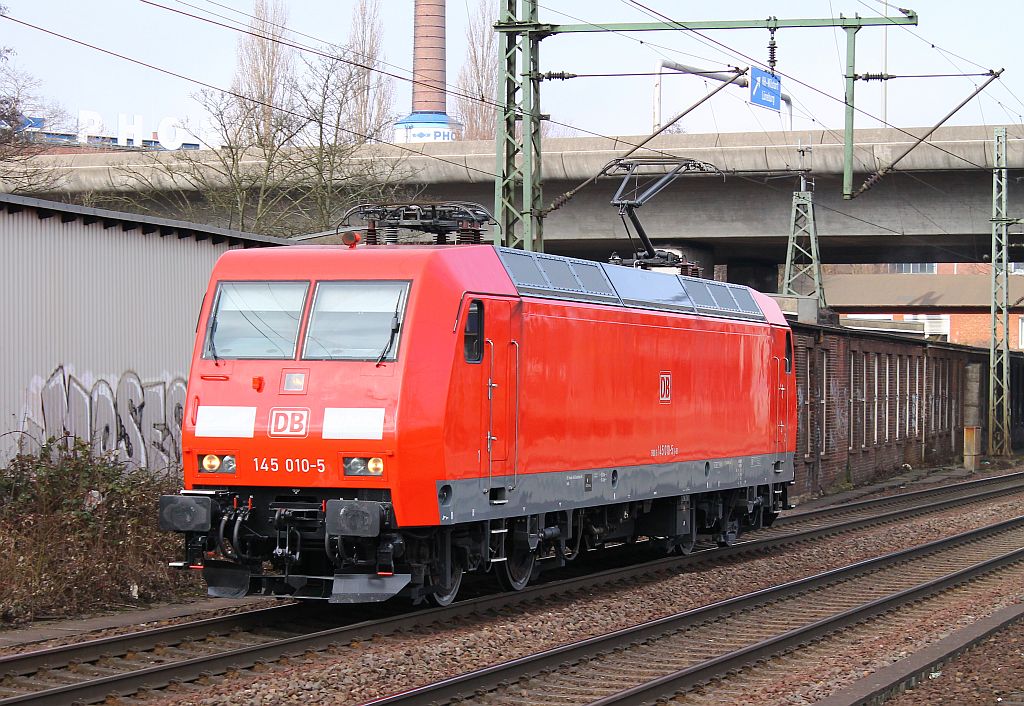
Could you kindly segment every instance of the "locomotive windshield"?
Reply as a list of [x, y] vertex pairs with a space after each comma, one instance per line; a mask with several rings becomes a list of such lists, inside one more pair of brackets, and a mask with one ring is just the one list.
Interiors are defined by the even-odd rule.
[[318, 282], [304, 346], [303, 358], [318, 360], [394, 360], [399, 342], [399, 335], [409, 288], [408, 282], [366, 281]]
[[203, 351], [203, 358], [224, 359], [285, 359], [294, 358], [300, 321], [308, 287], [307, 282], [222, 282], [218, 287], [217, 293]]

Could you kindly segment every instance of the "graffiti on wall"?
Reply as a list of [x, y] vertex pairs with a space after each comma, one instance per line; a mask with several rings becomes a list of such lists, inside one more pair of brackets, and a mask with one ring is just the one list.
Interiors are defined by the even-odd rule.
[[75, 376], [59, 366], [43, 382], [30, 385], [30, 396], [37, 396], [30, 406], [41, 414], [41, 420], [33, 414], [23, 415], [23, 429], [26, 438], [38, 441], [50, 437], [75, 436], [90, 443], [97, 453], [110, 453], [131, 467], [164, 468], [180, 464], [180, 436], [186, 398], [186, 382], [179, 377], [156, 381], [144, 381], [135, 372], [126, 371], [114, 380], [96, 379], [88, 383], [90, 376]]

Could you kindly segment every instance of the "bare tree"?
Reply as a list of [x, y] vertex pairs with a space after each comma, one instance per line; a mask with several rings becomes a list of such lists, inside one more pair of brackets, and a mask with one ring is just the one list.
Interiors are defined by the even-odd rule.
[[254, 141], [271, 140], [277, 137], [275, 123], [280, 121], [280, 112], [292, 109], [295, 105], [294, 89], [295, 85], [293, 50], [282, 42], [288, 17], [283, 0], [255, 0], [252, 19], [249, 26], [249, 33], [241, 36], [238, 42], [236, 68], [231, 91], [246, 105], [239, 107], [246, 112], [252, 111], [260, 117], [249, 127], [255, 130]]
[[118, 169], [119, 180], [131, 189], [110, 197], [132, 208], [233, 229], [281, 236], [293, 234], [301, 226], [290, 219], [291, 190], [301, 181], [302, 166], [294, 158], [296, 138], [309, 122], [296, 114], [274, 110], [268, 113], [261, 101], [240, 99], [232, 93], [204, 91], [194, 96], [208, 114], [208, 129], [203, 131], [204, 149], [199, 151], [149, 152], [133, 157], [132, 165]]
[[392, 123], [393, 117], [386, 112], [390, 95], [383, 96], [370, 88], [365, 63], [346, 60], [353, 52], [331, 47], [335, 57], [322, 56], [308, 64], [300, 94], [303, 113], [311, 119], [296, 141], [301, 146], [294, 156], [303, 171], [303, 195], [293, 203], [313, 232], [335, 227], [345, 209], [357, 202], [387, 200], [395, 193], [400, 161], [373, 160], [373, 150], [366, 142], [377, 139]]
[[353, 140], [358, 141], [381, 141], [391, 137], [387, 133], [395, 117], [393, 107], [393, 89], [390, 77], [382, 73], [384, 58], [381, 38], [384, 32], [380, 16], [381, 0], [358, 0], [353, 14], [349, 40], [339, 57], [352, 62], [348, 69], [348, 88], [349, 102], [346, 111]]
[[497, 37], [492, 26], [497, 17], [497, 6], [495, 0], [477, 0], [476, 6], [470, 14], [466, 29], [467, 54], [457, 80], [458, 93], [455, 97], [455, 116], [463, 125], [463, 139], [474, 140], [493, 139], [496, 127], [496, 109], [494, 103], [497, 93], [497, 74], [498, 70]]
[[[489, 140], [494, 138], [497, 124], [496, 102], [498, 93], [498, 67], [497, 34], [492, 27], [498, 16], [498, 8], [495, 0], [476, 0], [476, 6], [470, 14], [466, 29], [467, 54], [456, 81], [457, 92], [454, 98], [456, 119], [463, 124], [462, 138], [468, 140]], [[546, 137], [566, 137], [574, 135], [574, 130], [544, 121], [541, 125], [541, 136]]]
[[283, 236], [333, 229], [346, 209], [360, 202], [387, 199], [394, 193], [401, 159], [380, 159], [375, 146], [363, 144], [390, 125], [390, 94], [375, 68], [381, 61], [378, 0], [361, 0], [358, 9], [364, 16], [354, 18], [352, 39], [347, 47], [328, 47], [315, 58], [299, 62], [278, 53], [281, 45], [273, 39], [284, 36], [284, 12], [278, 0], [271, 5], [257, 0], [253, 33], [240, 44], [236, 77], [232, 92], [205, 91], [195, 96], [208, 115], [208, 130], [191, 129], [205, 148], [199, 151], [151, 152], [133, 156], [133, 166], [122, 167], [117, 174], [120, 183], [112, 184], [113, 195], [91, 194], [91, 203], [127, 203], [132, 208], [251, 232]]
[[49, 129], [64, 129], [68, 118], [60, 107], [40, 97], [38, 93], [40, 82], [14, 64], [9, 58], [11, 51], [5, 48], [0, 50], [0, 190], [7, 192], [34, 192], [50, 190], [56, 186], [63, 176], [63, 170], [57, 165], [40, 165], [33, 158], [46, 152], [49, 147], [33, 129], [26, 129], [26, 118], [42, 118]]

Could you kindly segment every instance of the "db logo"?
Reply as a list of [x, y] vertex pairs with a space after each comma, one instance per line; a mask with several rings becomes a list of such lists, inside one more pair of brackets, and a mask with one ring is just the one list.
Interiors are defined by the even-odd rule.
[[672, 388], [672, 375], [670, 371], [660, 371], [659, 394], [659, 401], [663, 404], [667, 404], [671, 402]]
[[268, 435], [273, 436], [296, 437], [305, 437], [308, 433], [308, 427], [309, 409], [303, 408], [272, 408], [270, 412]]

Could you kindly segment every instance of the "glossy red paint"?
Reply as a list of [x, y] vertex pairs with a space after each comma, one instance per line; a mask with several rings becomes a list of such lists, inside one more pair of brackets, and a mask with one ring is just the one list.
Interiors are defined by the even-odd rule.
[[[217, 264], [203, 307], [190, 376], [182, 436], [186, 487], [389, 488], [399, 526], [422, 526], [438, 524], [437, 481], [522, 473], [628, 467], [643, 464], [789, 452], [795, 450], [796, 418], [795, 381], [785, 369], [788, 326], [772, 299], [755, 294], [768, 322], [742, 321], [519, 296], [492, 246], [392, 247], [313, 247], [228, 251]], [[356, 280], [406, 280], [411, 282], [396, 361], [216, 360], [202, 358], [203, 342], [218, 281], [305, 281]], [[323, 439], [324, 408], [383, 408], [384, 418], [381, 439]], [[256, 408], [252, 438], [196, 437], [197, 406]], [[485, 345], [481, 362], [465, 361], [462, 337], [473, 299], [483, 304]], [[272, 409], [309, 410], [304, 435], [271, 436], [269, 424]], [[343, 476], [342, 457], [381, 457], [385, 463], [382, 476]], [[199, 458], [208, 453], [237, 455], [237, 470], [232, 474], [200, 473]], [[284, 376], [292, 371], [306, 374], [302, 391], [283, 390]], [[261, 469], [260, 459], [278, 459], [278, 471]], [[486, 451], [488, 429], [494, 434], [490, 456]], [[307, 296], [303, 318], [308, 318], [311, 296]], [[488, 379], [496, 384], [488, 401]], [[299, 459], [287, 470], [284, 459]]]

